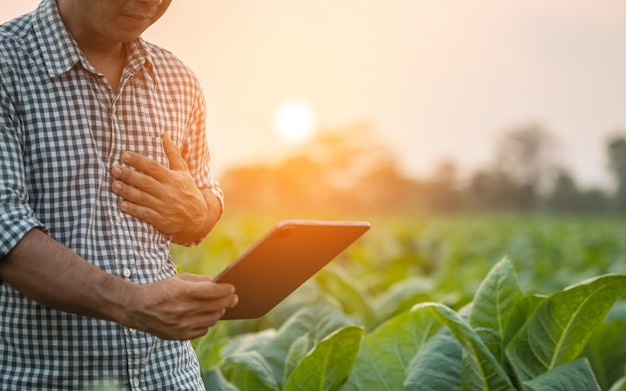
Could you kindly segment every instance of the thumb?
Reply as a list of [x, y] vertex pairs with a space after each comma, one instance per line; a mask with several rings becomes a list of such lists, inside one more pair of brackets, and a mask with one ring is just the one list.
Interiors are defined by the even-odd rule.
[[185, 281], [200, 282], [212, 282], [212, 278], [208, 276], [195, 274], [187, 273], [182, 273], [178, 275], [179, 278], [185, 280]]
[[161, 135], [162, 138], [164, 150], [167, 156], [172, 170], [187, 170], [188, 172], [188, 167], [180, 152], [177, 147], [166, 132]]

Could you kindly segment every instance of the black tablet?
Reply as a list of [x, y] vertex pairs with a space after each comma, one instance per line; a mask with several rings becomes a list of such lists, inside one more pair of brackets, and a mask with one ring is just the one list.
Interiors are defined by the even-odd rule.
[[253, 319], [264, 315], [321, 269], [369, 229], [369, 222], [351, 221], [285, 220], [276, 225], [214, 279], [216, 282], [233, 284], [240, 301], [237, 306], [227, 310], [222, 319]]

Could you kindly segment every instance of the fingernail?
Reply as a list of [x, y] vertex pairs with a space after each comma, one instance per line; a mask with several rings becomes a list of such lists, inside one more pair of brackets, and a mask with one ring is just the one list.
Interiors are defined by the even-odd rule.
[[122, 159], [126, 162], [130, 162], [132, 159], [132, 155], [130, 153], [126, 152], [122, 155]]
[[119, 166], [115, 166], [111, 171], [114, 176], [118, 176], [122, 174], [122, 171], [120, 167]]

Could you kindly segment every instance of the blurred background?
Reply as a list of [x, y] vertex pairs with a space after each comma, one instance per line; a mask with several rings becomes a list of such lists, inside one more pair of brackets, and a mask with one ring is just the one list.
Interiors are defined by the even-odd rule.
[[[603, 212], [626, 208], [626, 174], [626, 73], [626, 3], [618, 0], [504, 2], [495, 0], [451, 1], [389, 0], [384, 2], [267, 0], [262, 2], [220, 1], [174, 1], [163, 18], [147, 31], [144, 37], [171, 50], [196, 71], [205, 91], [208, 105], [208, 126], [215, 170], [227, 193], [230, 208], [257, 208], [332, 209], [441, 211], [490, 210], [540, 210]], [[0, 0], [0, 22], [34, 9], [39, 0]]]
[[[215, 276], [282, 218], [364, 219], [372, 222], [372, 229], [262, 319], [220, 322], [195, 345], [208, 389], [220, 388], [213, 381], [228, 382], [251, 390], [249, 371], [235, 359], [243, 342], [270, 362], [292, 356], [291, 344], [270, 344], [287, 348], [279, 354], [267, 349], [268, 334], [305, 334], [297, 325], [312, 327], [311, 335], [339, 319], [341, 324], [359, 324], [367, 334], [388, 321], [399, 318], [416, 304], [436, 300], [458, 310], [471, 302], [482, 281], [497, 261], [509, 258], [524, 293], [551, 294], [580, 281], [609, 273], [626, 275], [626, 83], [626, 3], [622, 0], [430, 0], [262, 0], [174, 0], [164, 16], [143, 37], [174, 52], [197, 73], [208, 103], [207, 129], [213, 156], [213, 168], [226, 194], [226, 213], [208, 238], [197, 247], [172, 246], [171, 253], [179, 270]], [[623, 380], [626, 361], [626, 304], [622, 300], [599, 327], [584, 351], [604, 391]], [[0, 0], [0, 23], [36, 8], [38, 0]]]

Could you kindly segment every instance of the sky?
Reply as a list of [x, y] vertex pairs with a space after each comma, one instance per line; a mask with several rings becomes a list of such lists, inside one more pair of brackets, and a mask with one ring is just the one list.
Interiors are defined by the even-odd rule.
[[[444, 158], [456, 161], [462, 173], [469, 173], [490, 163], [499, 134], [514, 127], [537, 123], [555, 135], [558, 142], [555, 152], [583, 186], [595, 186], [610, 183], [605, 153], [607, 139], [621, 129], [626, 135], [626, 2], [620, 0], [322, 0], [173, 0], [168, 11], [143, 37], [174, 52], [196, 71], [205, 93], [208, 107], [207, 126], [212, 147], [214, 169], [219, 173], [231, 166], [287, 153], [295, 147], [278, 138], [271, 126], [273, 109], [287, 98], [297, 97], [312, 104], [321, 128], [336, 129], [367, 120], [381, 140], [393, 151], [408, 175], [425, 176]], [[39, 0], [0, 0], [0, 22], [34, 9]]]

